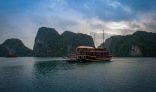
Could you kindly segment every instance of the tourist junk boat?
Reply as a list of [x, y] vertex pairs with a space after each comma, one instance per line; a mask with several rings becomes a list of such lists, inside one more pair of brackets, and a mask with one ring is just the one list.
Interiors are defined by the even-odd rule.
[[68, 59], [69, 63], [71, 60], [71, 62], [78, 61], [110, 61], [112, 57], [112, 56], [106, 49], [101, 47], [97, 48], [92, 47], [88, 46], [78, 46], [76, 50], [76, 54], [72, 54], [68, 55], [68, 57], [69, 61]]
[[[76, 49], [76, 54], [69, 54], [68, 57], [69, 60], [66, 61], [71, 62], [72, 62], [76, 61], [74, 62], [79, 61], [94, 61], [92, 62], [101, 61], [110, 61], [112, 57], [112, 55], [108, 52], [104, 46], [96, 48], [95, 47], [85, 46], [78, 46]], [[103, 35], [103, 43], [104, 41], [104, 33]]]

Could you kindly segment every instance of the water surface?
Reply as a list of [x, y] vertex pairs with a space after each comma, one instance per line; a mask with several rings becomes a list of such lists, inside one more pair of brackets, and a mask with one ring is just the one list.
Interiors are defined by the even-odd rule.
[[115, 92], [147, 92], [152, 91], [152, 92], [156, 91], [156, 58], [116, 58], [115, 57], [110, 61], [112, 62], [89, 62], [69, 63], [64, 60], [65, 59], [59, 58], [46, 58], [26, 57], [19, 57], [15, 58], [0, 58], [0, 92]]

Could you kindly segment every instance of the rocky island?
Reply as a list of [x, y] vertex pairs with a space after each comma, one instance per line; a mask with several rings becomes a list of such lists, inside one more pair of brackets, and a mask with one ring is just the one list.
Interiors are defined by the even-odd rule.
[[75, 33], [68, 31], [66, 31], [60, 35], [56, 30], [52, 28], [42, 27], [38, 29], [38, 31], [36, 36], [34, 45], [33, 50], [34, 53], [32, 54], [35, 56], [42, 56], [40, 57], [49, 56], [53, 57], [67, 55], [69, 53], [73, 53], [75, 50], [77, 46], [81, 45], [94, 46], [93, 40], [91, 36], [85, 34], [79, 33]]
[[[70, 53], [74, 53], [77, 46], [84, 45], [86, 46], [90, 46], [94, 47], [94, 45], [93, 38], [89, 35], [84, 34], [80, 33], [74, 33], [69, 31], [65, 31], [61, 34], [58, 33], [54, 28], [42, 27], [40, 29], [39, 27], [37, 34], [35, 38], [33, 50], [30, 49], [25, 46], [22, 42], [22, 41], [16, 38], [8, 39], [2, 44], [0, 44], [0, 56], [3, 57], [10, 55], [21, 56], [26, 56], [45, 57], [56, 57], [65, 56]], [[106, 40], [104, 44], [104, 45], [109, 52], [112, 53], [113, 56], [126, 57], [156, 57], [156, 39], [156, 33], [147, 32], [143, 31], [137, 31], [131, 35], [127, 35], [123, 36], [119, 35], [113, 36], [107, 39]], [[104, 43], [100, 44], [103, 45], [103, 44]]]
[[104, 44], [104, 46], [114, 55], [112, 56], [128, 57], [156, 57], [156, 33], [147, 32], [143, 31], [138, 31], [132, 34], [133, 35], [129, 35], [121, 36], [122, 35], [113, 36], [107, 39], [106, 40]]
[[28, 48], [23, 44], [21, 40], [14, 38], [9, 39], [5, 40], [3, 44], [0, 45], [0, 56], [3, 57], [12, 57], [21, 56], [19, 57], [28, 56], [32, 56], [33, 54], [32, 55], [32, 50]]

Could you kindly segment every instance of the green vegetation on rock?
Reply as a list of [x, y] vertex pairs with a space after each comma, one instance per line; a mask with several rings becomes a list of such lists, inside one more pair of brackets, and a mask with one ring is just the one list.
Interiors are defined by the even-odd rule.
[[33, 50], [34, 54], [33, 52], [34, 56], [44, 56], [42, 57], [47, 56], [47, 57], [50, 56], [57, 56], [61, 54], [60, 50], [61, 46], [61, 41], [60, 43], [61, 38], [59, 34], [55, 29], [51, 28], [41, 27], [41, 29], [40, 27], [36, 36]]
[[37, 56], [42, 57], [47, 56], [45, 57], [51, 56], [53, 57], [66, 55], [70, 53], [74, 53], [77, 46], [81, 45], [94, 46], [93, 40], [92, 37], [85, 34], [77, 33], [78, 34], [68, 31], [66, 31], [60, 35], [59, 34], [55, 29], [51, 28], [42, 27], [40, 28], [39, 29], [35, 39], [35, 42], [33, 50], [34, 52], [34, 56]]
[[1, 57], [5, 57], [9, 55], [11, 53], [15, 56], [32, 56], [32, 50], [28, 48], [23, 44], [21, 40], [13, 38], [12, 39], [8, 39], [4, 41], [4, 43], [0, 45], [0, 55]]
[[88, 35], [80, 33], [74, 33], [69, 31], [65, 31], [65, 32], [61, 34], [61, 36], [63, 43], [63, 55], [66, 55], [70, 53], [74, 53], [76, 49], [76, 47], [83, 45], [86, 46], [93, 46], [94, 48], [94, 43], [92, 37]]
[[107, 39], [106, 40], [104, 44], [104, 45], [113, 55], [114, 56], [134, 56], [151, 57], [155, 57], [156, 55], [156, 33], [147, 32], [143, 31], [138, 31], [136, 32], [131, 35], [122, 36], [118, 35], [119, 36], [113, 36]]

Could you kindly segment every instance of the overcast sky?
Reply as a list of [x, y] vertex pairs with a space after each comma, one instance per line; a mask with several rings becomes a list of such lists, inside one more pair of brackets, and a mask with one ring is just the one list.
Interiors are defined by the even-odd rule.
[[60, 34], [67, 30], [77, 33], [82, 33], [87, 34], [93, 36], [93, 34], [96, 34], [95, 39], [96, 37], [96, 45], [99, 45], [102, 41], [102, 31], [104, 28], [105, 32], [105, 39], [113, 35], [124, 35], [131, 34], [138, 30], [144, 30], [150, 32], [156, 32], [156, 0], [0, 0], [0, 44], [2, 44], [6, 39], [11, 38], [17, 38], [21, 40], [28, 47], [32, 49], [34, 44], [34, 40], [36, 35], [39, 28], [43, 26], [48, 27], [55, 28]]

